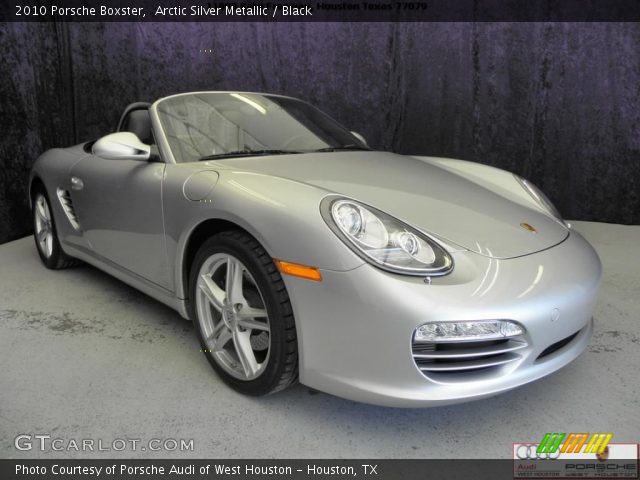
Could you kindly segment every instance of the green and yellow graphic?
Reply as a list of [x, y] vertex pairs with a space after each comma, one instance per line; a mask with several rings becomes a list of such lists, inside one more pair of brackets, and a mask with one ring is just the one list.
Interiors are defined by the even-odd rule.
[[555, 453], [559, 451], [562, 453], [580, 453], [582, 448], [582, 453], [588, 453], [601, 454], [605, 449], [611, 440], [613, 435], [612, 433], [568, 433], [546, 433], [536, 450], [538, 454], [547, 453]]

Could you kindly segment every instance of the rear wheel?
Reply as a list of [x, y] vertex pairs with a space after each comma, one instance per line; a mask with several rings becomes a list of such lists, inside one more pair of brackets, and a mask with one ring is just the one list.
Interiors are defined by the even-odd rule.
[[204, 243], [196, 255], [191, 269], [190, 288], [190, 314], [195, 323], [203, 351], [214, 369], [229, 386], [242, 393], [252, 395], [265, 395], [284, 389], [297, 380], [297, 341], [294, 320], [290, 302], [282, 279], [272, 260], [261, 246], [253, 237], [239, 231], [230, 231], [217, 234]]
[[42, 190], [37, 190], [33, 196], [32, 213], [33, 217], [34, 237], [38, 253], [45, 266], [50, 269], [62, 269], [77, 265], [78, 261], [64, 253], [57, 236], [57, 232], [50, 204], [46, 193]]

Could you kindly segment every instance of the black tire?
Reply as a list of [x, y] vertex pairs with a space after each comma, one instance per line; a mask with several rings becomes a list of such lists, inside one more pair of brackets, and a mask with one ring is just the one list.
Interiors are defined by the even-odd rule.
[[[45, 190], [40, 187], [33, 192], [32, 199], [32, 216], [34, 232], [34, 239], [38, 253], [42, 262], [47, 268], [55, 270], [64, 269], [79, 265], [79, 260], [69, 256], [63, 251], [58, 238], [53, 212], [49, 198]], [[41, 196], [46, 204], [50, 216], [51, 248], [51, 253], [44, 251], [38, 239], [37, 212], [36, 214], [37, 202]]]
[[[189, 280], [189, 314], [195, 325], [203, 352], [214, 369], [226, 384], [241, 393], [253, 396], [261, 396], [281, 391], [297, 381], [298, 377], [298, 354], [296, 330], [292, 307], [283, 280], [272, 259], [255, 238], [241, 231], [226, 231], [215, 235], [205, 241], [198, 251], [191, 266]], [[246, 269], [252, 276], [261, 294], [269, 318], [270, 334], [269, 358], [263, 372], [257, 378], [249, 380], [236, 378], [228, 373], [219, 365], [211, 352], [207, 349], [196, 305], [196, 289], [198, 275], [204, 262], [215, 254], [224, 254], [231, 255], [243, 263]]]

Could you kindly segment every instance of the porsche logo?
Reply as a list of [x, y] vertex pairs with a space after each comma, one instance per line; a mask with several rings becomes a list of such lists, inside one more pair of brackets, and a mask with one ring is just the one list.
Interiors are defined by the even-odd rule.
[[537, 229], [531, 225], [527, 223], [520, 223], [520, 226], [524, 229], [532, 233], [537, 233]]

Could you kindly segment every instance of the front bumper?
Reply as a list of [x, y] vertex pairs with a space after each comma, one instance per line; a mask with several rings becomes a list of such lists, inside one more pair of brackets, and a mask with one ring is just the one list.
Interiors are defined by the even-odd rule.
[[[310, 282], [292, 277], [285, 278], [295, 313], [298, 333], [301, 383], [316, 389], [356, 401], [395, 407], [424, 407], [474, 400], [499, 393], [548, 375], [575, 359], [588, 346], [593, 330], [592, 315], [601, 279], [601, 265], [597, 254], [581, 235], [573, 231], [564, 242], [548, 250], [518, 258], [497, 260], [466, 251], [452, 253], [456, 267], [450, 275], [434, 279], [430, 286], [421, 279], [391, 274], [366, 264], [348, 272], [322, 271], [323, 282]], [[412, 341], [415, 328], [428, 321], [457, 321], [479, 319], [507, 319], [516, 321], [527, 329], [523, 339], [527, 345], [517, 351], [518, 359], [500, 367], [483, 370], [480, 374], [446, 375], [429, 375], [419, 369], [412, 354]], [[552, 353], [538, 358], [548, 347], [572, 336], [570, 340]]]

